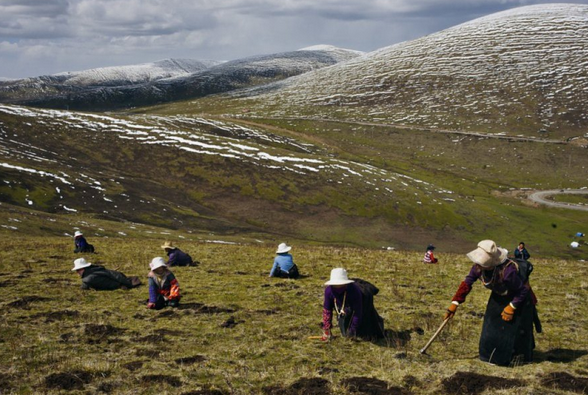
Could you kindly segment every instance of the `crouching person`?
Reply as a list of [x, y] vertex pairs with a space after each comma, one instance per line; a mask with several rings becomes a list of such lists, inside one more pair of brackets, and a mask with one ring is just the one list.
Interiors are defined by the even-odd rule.
[[534, 341], [533, 324], [540, 333], [541, 327], [535, 309], [536, 299], [527, 278], [532, 270], [532, 266], [527, 262], [523, 261], [518, 263], [508, 259], [506, 250], [497, 246], [493, 240], [484, 240], [478, 243], [478, 247], [466, 255], [474, 264], [455, 294], [444, 318], [452, 318], [456, 312], [459, 305], [465, 302], [466, 298], [473, 286], [478, 280], [491, 291], [484, 318], [479, 344], [479, 358], [483, 361], [504, 366], [520, 362], [531, 362], [533, 358]]
[[378, 288], [365, 280], [357, 279], [349, 279], [346, 270], [342, 268], [336, 268], [331, 271], [330, 280], [325, 283], [323, 311], [323, 335], [321, 340], [326, 341], [330, 340], [334, 310], [337, 315], [337, 321], [343, 337], [358, 338], [371, 341], [385, 337], [383, 320], [376, 311], [373, 302], [373, 296], [379, 292]]
[[109, 270], [101, 266], [88, 263], [85, 258], [79, 258], [74, 261], [74, 267], [71, 271], [76, 271], [82, 280], [82, 289], [106, 290], [127, 289], [133, 288], [141, 284], [141, 282], [137, 276], [128, 277], [122, 273], [114, 270]]
[[151, 270], [148, 275], [149, 283], [149, 299], [146, 308], [159, 310], [167, 306], [177, 307], [181, 298], [179, 283], [172, 272], [168, 268], [163, 258], [157, 257], [151, 261], [150, 266]]

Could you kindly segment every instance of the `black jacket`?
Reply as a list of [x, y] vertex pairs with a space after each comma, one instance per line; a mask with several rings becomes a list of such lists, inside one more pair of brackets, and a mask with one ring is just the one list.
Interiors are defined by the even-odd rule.
[[86, 268], [85, 268], [82, 277], [82, 289], [109, 290], [114, 290], [124, 286], [131, 289], [133, 286], [130, 279], [120, 272], [114, 270], [110, 270], [98, 265], [92, 265]]

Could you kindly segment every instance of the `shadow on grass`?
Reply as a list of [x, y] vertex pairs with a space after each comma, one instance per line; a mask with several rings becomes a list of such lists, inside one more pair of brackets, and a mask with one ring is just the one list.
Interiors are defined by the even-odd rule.
[[579, 358], [584, 356], [588, 354], [588, 350], [577, 350], [557, 348], [558, 349], [552, 349], [545, 352], [539, 351], [534, 351], [534, 359], [537, 363], [548, 361], [548, 362], [565, 363], [573, 362]]

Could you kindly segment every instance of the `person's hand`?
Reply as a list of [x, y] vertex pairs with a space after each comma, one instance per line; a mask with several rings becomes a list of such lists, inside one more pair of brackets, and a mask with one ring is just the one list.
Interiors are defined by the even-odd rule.
[[513, 320], [513, 316], [515, 311], [515, 308], [509, 303], [504, 309], [501, 314], [503, 320], [507, 322], [509, 322]]
[[148, 309], [154, 309], [155, 307], [155, 303], [148, 303], [147, 306]]
[[447, 310], [444, 316], [444, 320], [448, 320], [446, 319], [451, 318], [454, 316], [457, 309], [459, 305], [455, 303], [452, 302], [447, 309]]
[[327, 342], [331, 339], [331, 335], [330, 330], [326, 330], [328, 331], [324, 331], [322, 336], [320, 341]]

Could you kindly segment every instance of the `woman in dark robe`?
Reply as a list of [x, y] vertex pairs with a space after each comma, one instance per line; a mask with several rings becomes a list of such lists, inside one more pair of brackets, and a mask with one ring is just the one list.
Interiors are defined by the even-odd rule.
[[475, 282], [479, 279], [484, 286], [492, 291], [489, 298], [484, 318], [482, 331], [479, 343], [479, 356], [481, 360], [498, 365], [507, 366], [521, 359], [525, 362], [533, 362], [533, 350], [535, 346], [533, 331], [534, 311], [536, 300], [528, 282], [528, 276], [533, 267], [529, 265], [521, 266], [507, 257], [507, 250], [496, 246], [495, 242], [491, 240], [484, 240], [478, 243], [478, 248], [466, 254], [474, 263], [469, 273], [459, 287], [445, 315], [445, 319], [453, 317], [459, 305], [464, 303]]
[[323, 335], [321, 340], [330, 341], [333, 315], [334, 310], [337, 315], [337, 321], [343, 337], [358, 337], [367, 340], [375, 340], [384, 337], [383, 319], [378, 314], [373, 303], [373, 297], [379, 290], [369, 282], [359, 279], [349, 279], [346, 270], [342, 268], [332, 269], [330, 280], [325, 283], [325, 287], [323, 310]]

